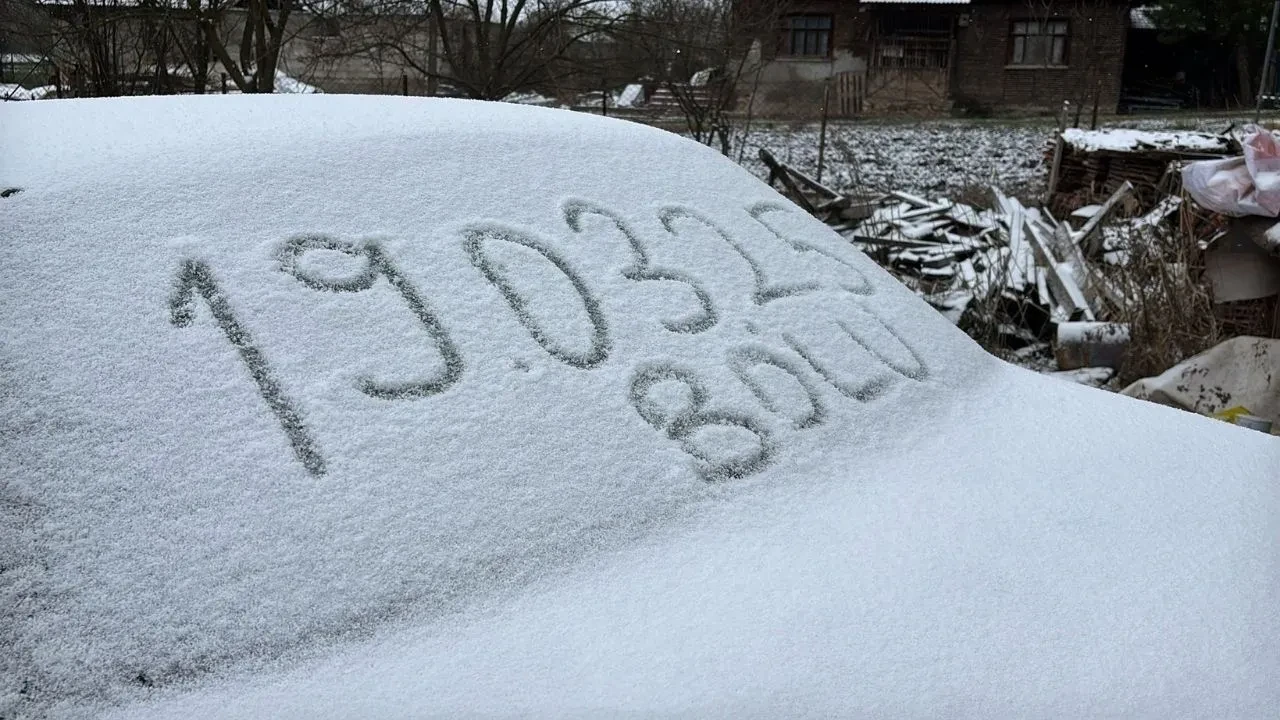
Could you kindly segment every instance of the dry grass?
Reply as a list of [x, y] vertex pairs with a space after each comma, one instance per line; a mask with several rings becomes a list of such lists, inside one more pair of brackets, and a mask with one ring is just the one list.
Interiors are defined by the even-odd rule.
[[1117, 378], [1124, 385], [1143, 377], [1159, 374], [1185, 359], [1217, 344], [1222, 338], [1222, 329], [1215, 315], [1211, 294], [1204, 277], [1202, 252], [1196, 238], [1206, 237], [1202, 219], [1185, 203], [1177, 228], [1152, 228], [1130, 233], [1126, 240], [1128, 262], [1105, 273], [1124, 295], [1126, 302], [1112, 319], [1130, 325], [1131, 343]]

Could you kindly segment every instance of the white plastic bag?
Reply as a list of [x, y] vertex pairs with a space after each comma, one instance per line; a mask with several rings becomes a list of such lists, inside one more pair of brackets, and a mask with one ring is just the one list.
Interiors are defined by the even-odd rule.
[[1185, 165], [1182, 172], [1184, 189], [1204, 208], [1231, 216], [1256, 215], [1274, 217], [1280, 214], [1280, 145], [1269, 131], [1255, 126], [1248, 127], [1243, 141], [1244, 156], [1239, 157], [1193, 162]]
[[1253, 190], [1253, 182], [1243, 157], [1234, 157], [1217, 160], [1196, 161], [1188, 164], [1182, 169], [1183, 187], [1201, 207], [1215, 212], [1235, 216], [1254, 214], [1267, 214], [1248, 199]]
[[1266, 215], [1275, 216], [1280, 213], [1280, 145], [1270, 132], [1255, 126], [1246, 129], [1247, 133], [1243, 142], [1243, 149], [1246, 165], [1254, 185], [1254, 203], [1267, 211]]

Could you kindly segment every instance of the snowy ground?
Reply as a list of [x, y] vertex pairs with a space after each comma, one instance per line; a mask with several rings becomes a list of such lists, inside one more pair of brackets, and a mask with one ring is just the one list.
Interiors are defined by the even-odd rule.
[[[841, 189], [860, 187], [884, 191], [899, 190], [929, 197], [947, 197], [995, 184], [1010, 193], [1031, 193], [1042, 184], [1043, 168], [1040, 151], [1048, 137], [1045, 128], [1036, 126], [976, 125], [972, 123], [923, 123], [919, 124], [844, 124], [828, 126], [823, 183]], [[819, 130], [813, 127], [789, 128], [784, 126], [755, 129], [747, 138], [743, 164], [763, 178], [769, 173], [755, 155], [760, 147], [770, 150], [777, 159], [815, 177], [817, 168]]]
[[[948, 120], [944, 121], [831, 123], [828, 127], [823, 182], [837, 189], [865, 188], [877, 191], [899, 190], [931, 198], [944, 197], [960, 201], [974, 201], [976, 195], [989, 199], [988, 187], [994, 185], [1006, 194], [1029, 200], [1041, 192], [1045, 181], [1044, 149], [1057, 127], [1049, 121]], [[815, 124], [794, 125], [758, 123], [736, 147], [732, 156], [760, 177], [767, 177], [767, 171], [757, 158], [758, 148], [768, 149], [775, 157], [813, 176], [817, 170], [819, 127]], [[1149, 119], [1112, 119], [1101, 127], [1131, 127], [1151, 130], [1172, 128], [1222, 132], [1232, 121], [1242, 125], [1247, 119], [1227, 117], [1196, 118], [1185, 116]]]

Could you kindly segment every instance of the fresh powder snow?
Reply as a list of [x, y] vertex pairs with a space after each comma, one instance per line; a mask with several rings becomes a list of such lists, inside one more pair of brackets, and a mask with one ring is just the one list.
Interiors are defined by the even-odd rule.
[[1068, 128], [1062, 135], [1064, 141], [1071, 146], [1089, 152], [1104, 150], [1120, 152], [1141, 150], [1196, 151], [1214, 154], [1228, 153], [1230, 149], [1230, 140], [1221, 135], [1190, 131], [1160, 131], [1129, 129], [1086, 130], [1077, 128]]
[[566, 111], [473, 101], [298, 95], [48, 101], [0, 106], [0, 288], [2, 417], [0, 482], [0, 715], [24, 717], [432, 717], [483, 716], [1268, 717], [1280, 703], [1279, 443], [1259, 433], [1025, 372], [997, 361], [831, 231], [715, 151], [654, 128]]

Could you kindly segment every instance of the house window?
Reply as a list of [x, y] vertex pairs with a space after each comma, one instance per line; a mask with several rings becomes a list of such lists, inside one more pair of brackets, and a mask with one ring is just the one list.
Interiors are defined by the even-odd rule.
[[830, 43], [833, 21], [831, 15], [791, 15], [784, 18], [786, 33], [786, 46], [788, 54], [795, 56], [828, 57], [830, 50]]
[[871, 59], [873, 66], [886, 68], [945, 69], [949, 64], [953, 18], [949, 15], [907, 11], [903, 12], [888, 12], [881, 14], [876, 25], [875, 46]]
[[1066, 66], [1068, 61], [1068, 20], [1021, 20], [1012, 22], [1011, 34], [1012, 40], [1010, 64], [1015, 65], [1040, 66]]

